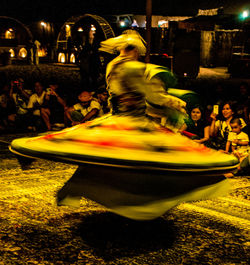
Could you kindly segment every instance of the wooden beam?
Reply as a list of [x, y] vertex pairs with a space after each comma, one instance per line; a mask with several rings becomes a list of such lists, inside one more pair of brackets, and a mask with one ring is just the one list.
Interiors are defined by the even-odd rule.
[[146, 49], [146, 53], [145, 62], [148, 63], [150, 62], [150, 58], [151, 42], [151, 32], [152, 14], [152, 0], [146, 0], [146, 40], [147, 44]]

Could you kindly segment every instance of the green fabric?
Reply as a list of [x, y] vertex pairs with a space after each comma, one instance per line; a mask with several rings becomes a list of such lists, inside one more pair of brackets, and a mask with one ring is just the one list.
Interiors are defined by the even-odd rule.
[[73, 111], [71, 114], [71, 116], [72, 120], [77, 122], [81, 122], [84, 117], [79, 111]]
[[187, 109], [190, 111], [193, 107], [197, 105], [201, 105], [201, 101], [198, 94], [195, 92], [190, 90], [186, 90], [171, 88], [169, 88], [168, 91], [169, 94], [173, 96], [175, 96], [181, 99], [187, 103]]
[[194, 91], [190, 90], [186, 90], [178, 89], [176, 88], [178, 83], [178, 81], [175, 75], [166, 67], [151, 64], [147, 64], [146, 74], [147, 78], [151, 79], [156, 78], [160, 79], [164, 84], [165, 88], [169, 94], [178, 98], [179, 98], [187, 103], [187, 109], [190, 110], [194, 106], [201, 103], [199, 96]]
[[166, 67], [166, 70], [163, 72], [159, 72], [159, 73], [155, 75], [155, 77], [161, 79], [164, 83], [166, 87], [166, 89], [168, 88], [172, 88], [177, 87], [177, 79], [172, 72], [168, 71]]

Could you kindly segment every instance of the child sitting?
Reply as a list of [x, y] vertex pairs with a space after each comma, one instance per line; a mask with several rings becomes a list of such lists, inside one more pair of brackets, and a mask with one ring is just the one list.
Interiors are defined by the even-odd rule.
[[97, 117], [98, 114], [101, 107], [97, 100], [96, 100], [92, 97], [92, 93], [87, 91], [82, 91], [78, 97], [79, 103], [76, 104], [66, 110], [66, 116], [71, 122], [73, 126], [93, 119]]
[[242, 124], [240, 119], [238, 118], [233, 118], [230, 122], [230, 127], [231, 125], [232, 132], [229, 133], [228, 140], [226, 146], [226, 152], [230, 152], [229, 151], [231, 145], [231, 149], [235, 156], [241, 161], [248, 155], [249, 143], [249, 138], [247, 134], [243, 132], [242, 131]]

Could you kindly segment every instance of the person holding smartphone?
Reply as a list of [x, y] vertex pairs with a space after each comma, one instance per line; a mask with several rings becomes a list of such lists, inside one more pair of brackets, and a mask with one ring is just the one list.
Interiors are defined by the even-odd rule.
[[[222, 103], [221, 114], [222, 115], [219, 115], [213, 111], [210, 116], [212, 120], [210, 127], [210, 136], [213, 137], [212, 147], [212, 148], [219, 149], [226, 151], [226, 145], [228, 138], [229, 132], [233, 131], [232, 130], [230, 123], [230, 122], [234, 117], [236, 112], [235, 111], [235, 105], [232, 101], [228, 101], [223, 104]], [[246, 127], [246, 125], [245, 121], [241, 118], [240, 118], [242, 126], [242, 128]]]
[[13, 80], [10, 83], [10, 98], [14, 101], [16, 110], [15, 115], [12, 116], [12, 120], [14, 124], [16, 130], [25, 130], [28, 125], [29, 116], [28, 111], [28, 104], [32, 91], [28, 89], [25, 88], [24, 80], [21, 78], [17, 78], [19, 79]]
[[18, 80], [12, 80], [10, 84], [10, 96], [14, 101], [16, 105], [16, 110], [17, 114], [25, 114], [28, 112], [27, 109], [27, 105], [32, 92], [31, 91], [24, 88], [24, 80], [21, 78], [16, 79]]

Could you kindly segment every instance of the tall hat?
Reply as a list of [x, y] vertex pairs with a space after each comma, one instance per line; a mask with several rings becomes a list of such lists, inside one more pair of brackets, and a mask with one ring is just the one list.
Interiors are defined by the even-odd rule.
[[136, 47], [138, 50], [140, 55], [145, 55], [146, 51], [146, 43], [145, 41], [136, 30], [125, 30], [120, 36], [108, 39], [100, 43], [101, 47], [100, 46], [99, 51], [103, 51], [108, 53], [115, 54], [116, 52], [121, 50], [125, 48], [130, 45]]

